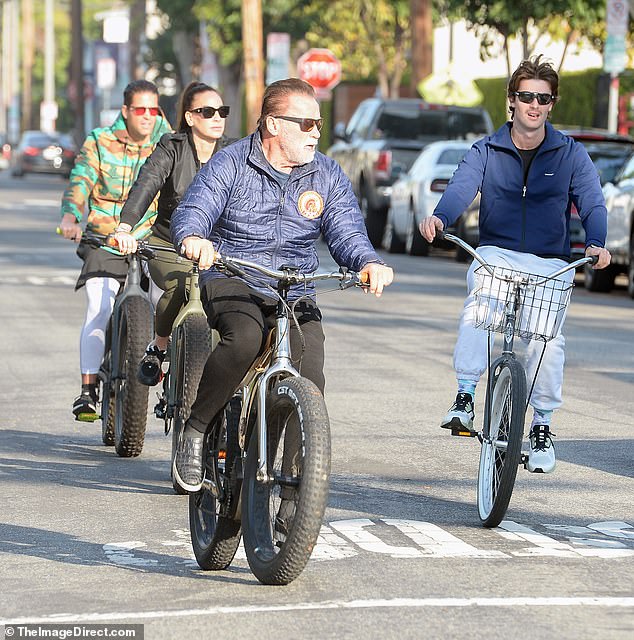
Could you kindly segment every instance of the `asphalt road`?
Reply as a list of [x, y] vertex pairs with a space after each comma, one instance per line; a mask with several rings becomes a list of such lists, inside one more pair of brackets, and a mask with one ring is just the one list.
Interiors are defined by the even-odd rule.
[[[78, 336], [84, 310], [84, 294], [73, 290], [80, 263], [71, 245], [54, 234], [64, 182], [56, 177], [31, 177], [18, 181], [0, 173], [0, 482], [0, 624], [53, 623], [143, 623], [146, 638], [206, 637], [309, 638], [632, 638], [634, 633], [634, 348], [634, 304], [622, 287], [608, 295], [589, 293], [577, 286], [567, 322], [567, 362], [564, 405], [554, 420], [558, 466], [554, 475], [531, 475], [521, 469], [506, 520], [498, 530], [482, 529], [475, 505], [478, 448], [476, 441], [453, 438], [436, 426], [455, 395], [451, 356], [463, 297], [466, 266], [454, 262], [449, 252], [436, 252], [428, 258], [388, 256], [398, 275], [395, 283], [379, 301], [356, 290], [321, 295], [327, 339], [326, 392], [333, 438], [331, 494], [320, 541], [304, 573], [291, 586], [272, 588], [258, 584], [241, 553], [229, 571], [209, 574], [198, 569], [190, 547], [186, 498], [174, 494], [169, 480], [169, 441], [162, 433], [162, 424], [150, 414], [144, 452], [136, 459], [122, 459], [100, 442], [100, 426], [74, 422], [69, 408], [79, 389]], [[478, 393], [477, 410], [482, 415], [483, 392]]]

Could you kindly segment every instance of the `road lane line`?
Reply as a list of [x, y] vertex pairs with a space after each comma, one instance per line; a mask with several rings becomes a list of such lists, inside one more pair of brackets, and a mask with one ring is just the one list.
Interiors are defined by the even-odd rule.
[[218, 606], [200, 609], [165, 610], [151, 611], [73, 614], [68, 613], [45, 616], [8, 619], [0, 619], [0, 625], [38, 624], [49, 623], [68, 623], [154, 619], [196, 616], [208, 616], [234, 614], [250, 614], [273, 612], [292, 612], [314, 610], [391, 608], [472, 607], [585, 607], [634, 608], [634, 597], [494, 597], [492, 598], [407, 598], [309, 602], [282, 604], [230, 606]]

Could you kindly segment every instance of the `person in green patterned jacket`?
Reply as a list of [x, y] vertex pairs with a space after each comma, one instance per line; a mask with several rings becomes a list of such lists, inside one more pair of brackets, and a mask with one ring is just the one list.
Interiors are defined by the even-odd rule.
[[[172, 131], [158, 104], [158, 88], [147, 80], [137, 80], [130, 83], [124, 91], [122, 109], [112, 126], [94, 129], [87, 137], [79, 153], [62, 201], [61, 233], [67, 239], [80, 242], [82, 235], [81, 221], [87, 208], [86, 231], [107, 235], [112, 233], [118, 225], [122, 208], [141, 168], [163, 134]], [[77, 251], [84, 264], [76, 285], [76, 290], [84, 286], [87, 298], [87, 310], [80, 336], [81, 393], [74, 401], [72, 410], [76, 420], [97, 420], [97, 376], [105, 350], [105, 335], [116, 295], [127, 274], [127, 258], [113, 251], [94, 248], [81, 242]], [[156, 214], [156, 207], [154, 203], [134, 228], [135, 237], [142, 237], [150, 230]]]

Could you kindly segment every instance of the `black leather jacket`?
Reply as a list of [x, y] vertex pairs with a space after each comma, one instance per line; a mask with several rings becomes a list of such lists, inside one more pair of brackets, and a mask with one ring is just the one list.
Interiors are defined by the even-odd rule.
[[[134, 227], [141, 219], [159, 192], [157, 217], [152, 228], [153, 235], [171, 243], [170, 222], [172, 213], [178, 205], [201, 165], [198, 159], [192, 137], [186, 132], [164, 134], [144, 165], [135, 183], [130, 190], [127, 200], [121, 212], [120, 221]], [[223, 137], [216, 142], [214, 154], [234, 140]]]

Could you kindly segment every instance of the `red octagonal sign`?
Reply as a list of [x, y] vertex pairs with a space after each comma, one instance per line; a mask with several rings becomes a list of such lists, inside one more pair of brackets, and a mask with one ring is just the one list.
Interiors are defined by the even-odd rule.
[[319, 48], [312, 48], [300, 57], [297, 63], [298, 74], [301, 79], [307, 82], [317, 90], [318, 94], [325, 92], [335, 87], [341, 81], [341, 63], [338, 59], [329, 49]]

